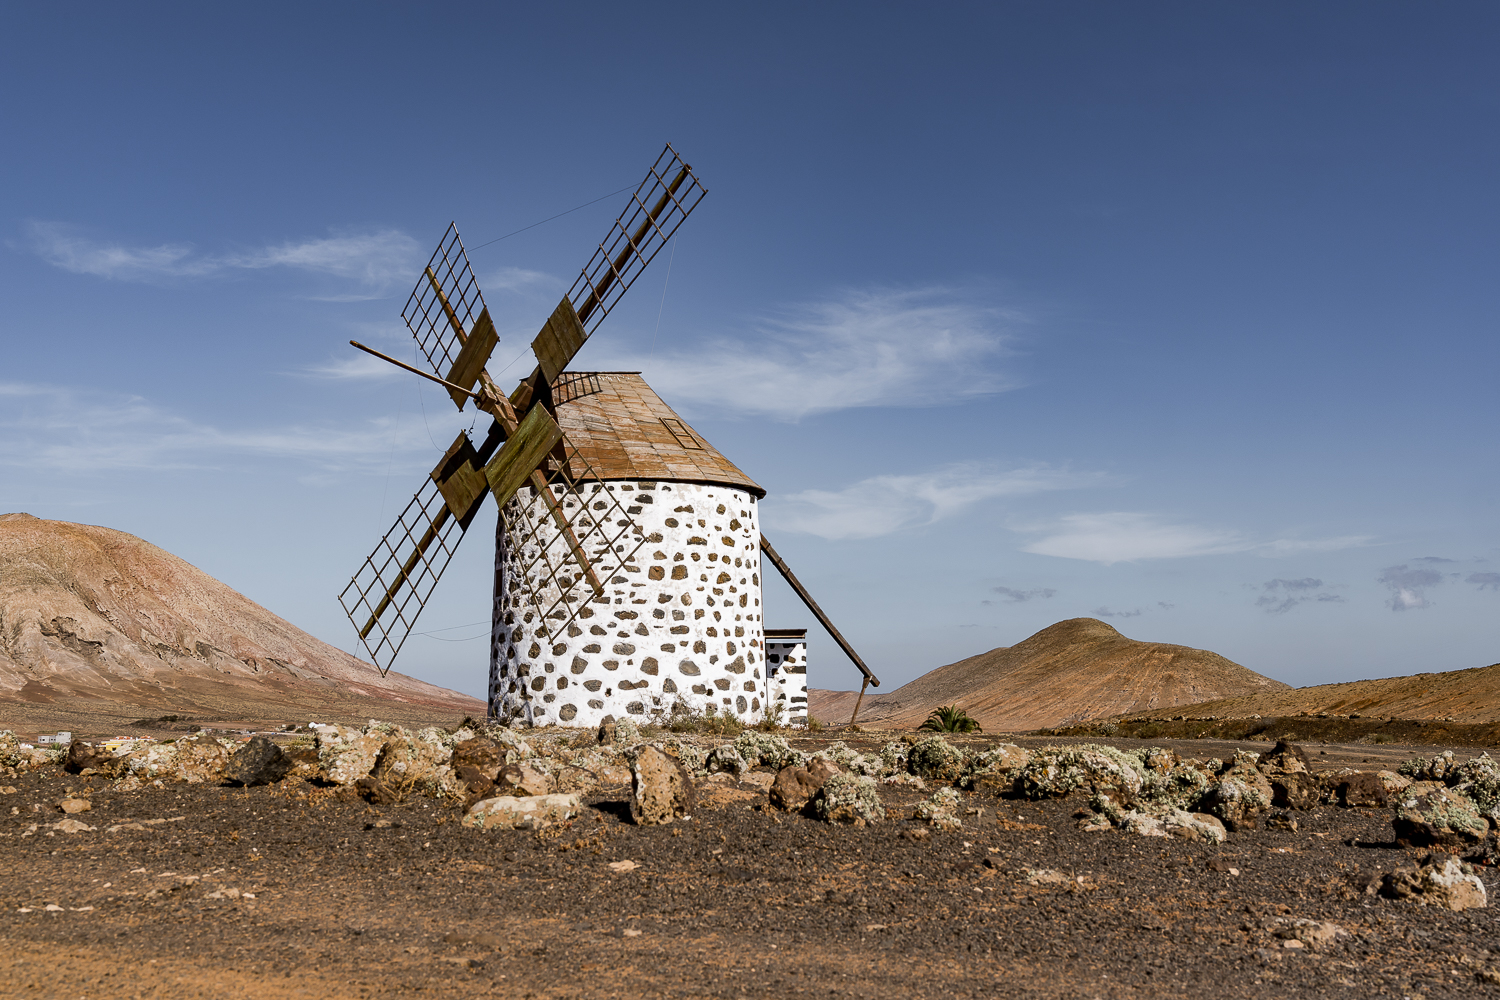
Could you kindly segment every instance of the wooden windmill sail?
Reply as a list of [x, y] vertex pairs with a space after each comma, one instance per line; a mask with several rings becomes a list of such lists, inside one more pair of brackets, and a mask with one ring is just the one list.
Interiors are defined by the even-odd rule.
[[[373, 661], [383, 673], [394, 662], [487, 494], [494, 497], [502, 513], [496, 544], [509, 547], [528, 607], [525, 619], [540, 622], [543, 638], [578, 631], [574, 623], [590, 602], [606, 602], [606, 585], [631, 569], [648, 538], [617, 491], [602, 484], [621, 478], [616, 455], [582, 424], [567, 434], [559, 423], [558, 407], [586, 396], [602, 396], [596, 385], [598, 373], [565, 373], [565, 369], [624, 294], [707, 193], [669, 143], [631, 197], [631, 201], [531, 344], [536, 368], [507, 396], [484, 369], [499, 339], [455, 226], [449, 227], [402, 312], [430, 371], [402, 363], [352, 341], [355, 346], [446, 387], [460, 411], [470, 402], [493, 418], [488, 433], [478, 445], [461, 432], [339, 598]], [[872, 683], [877, 681], [761, 536], [757, 541]], [[654, 429], [679, 442], [697, 440], [673, 414]], [[497, 623], [501, 583], [497, 579]]]

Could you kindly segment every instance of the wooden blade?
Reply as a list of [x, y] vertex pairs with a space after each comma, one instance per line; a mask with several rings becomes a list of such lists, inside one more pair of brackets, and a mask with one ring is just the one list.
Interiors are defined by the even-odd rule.
[[534, 406], [492, 460], [485, 466], [484, 474], [498, 504], [504, 506], [521, 486], [526, 484], [554, 447], [562, 438], [562, 431], [544, 407]]
[[482, 464], [467, 434], [462, 431], [430, 474], [440, 491], [451, 514], [459, 519], [465, 530], [475, 515], [488, 489], [488, 483], [479, 468]]
[[582, 324], [570, 300], [565, 296], [532, 343], [532, 347], [547, 384], [551, 384], [566, 367], [582, 346], [586, 338]]
[[[470, 391], [480, 378], [485, 365], [498, 342], [498, 334], [485, 307], [480, 314], [447, 375], [447, 382]], [[467, 396], [450, 388], [449, 393], [460, 410], [464, 407]]]

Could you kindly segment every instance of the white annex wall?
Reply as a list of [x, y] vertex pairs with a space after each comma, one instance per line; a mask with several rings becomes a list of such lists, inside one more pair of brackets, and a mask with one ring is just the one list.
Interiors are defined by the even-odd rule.
[[783, 721], [788, 724], [807, 725], [807, 646], [805, 633], [799, 637], [770, 637], [765, 640], [767, 675], [766, 689], [768, 706], [783, 702]]
[[[663, 481], [625, 481], [606, 484], [634, 519], [633, 532], [644, 535], [645, 545], [606, 582], [605, 596], [589, 600], [566, 630], [540, 616], [519, 585], [502, 595], [492, 640], [490, 711], [495, 717], [541, 725], [597, 726], [606, 716], [642, 718], [680, 702], [700, 712], [711, 705], [750, 721], [761, 718], [766, 695], [756, 497], [744, 490], [725, 486]], [[536, 524], [551, 523], [545, 510], [527, 489], [511, 501], [538, 505], [529, 515]], [[553, 585], [548, 579], [527, 578], [524, 586], [540, 591]], [[515, 581], [522, 561], [512, 556], [505, 567]]]

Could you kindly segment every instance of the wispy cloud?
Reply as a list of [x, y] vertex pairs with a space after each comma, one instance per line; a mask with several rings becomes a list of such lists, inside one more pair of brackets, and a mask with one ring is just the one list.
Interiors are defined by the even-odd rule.
[[1262, 584], [1263, 593], [1255, 600], [1255, 605], [1272, 614], [1286, 613], [1299, 605], [1310, 602], [1343, 603], [1345, 598], [1327, 589], [1321, 579], [1308, 577], [1294, 580], [1274, 579]]
[[1099, 562], [1107, 564], [1144, 559], [1175, 558], [1246, 551], [1255, 545], [1238, 532], [1169, 522], [1148, 514], [1124, 512], [1065, 515], [1041, 538], [1023, 547], [1023, 551], [1037, 554]]
[[245, 251], [219, 254], [204, 254], [188, 243], [170, 243], [157, 246], [134, 246], [94, 238], [81, 227], [57, 222], [34, 222], [27, 228], [32, 251], [52, 265], [71, 272], [122, 281], [150, 281], [202, 277], [231, 271], [286, 268], [352, 280], [368, 288], [385, 288], [395, 282], [410, 279], [421, 250], [415, 240], [399, 230], [389, 229], [363, 232], [349, 231]]
[[1369, 544], [1368, 535], [1309, 540], [1256, 540], [1236, 530], [1171, 521], [1150, 513], [1116, 512], [1067, 514], [1050, 524], [1032, 527], [1029, 531], [1042, 536], [1023, 547], [1023, 552], [1111, 564], [1146, 559], [1178, 558], [1248, 552], [1269, 556], [1279, 556], [1311, 551], [1327, 551]]
[[[1412, 568], [1406, 563], [1384, 569], [1377, 580], [1390, 590], [1391, 596], [1386, 605], [1394, 611], [1399, 612], [1430, 607], [1433, 602], [1427, 598], [1427, 591], [1441, 584], [1444, 579], [1444, 575], [1432, 569]], [[1422, 562], [1446, 562], [1451, 560], [1440, 560], [1433, 557], [1423, 557]]]
[[[1002, 586], [998, 586], [991, 589], [992, 593], [999, 595], [1002, 603], [1022, 603], [1039, 599], [1049, 599], [1056, 596], [1057, 590], [1049, 588], [1039, 588], [1027, 590], [1020, 590]], [[997, 602], [985, 600], [981, 604], [992, 604]]]
[[1465, 582], [1476, 586], [1480, 590], [1490, 589], [1500, 591], [1500, 573], [1492, 572], [1471, 573]]
[[[232, 459], [254, 456], [312, 462], [322, 471], [384, 471], [396, 453], [408, 464], [416, 453], [426, 462], [435, 444], [421, 418], [372, 420], [355, 426], [299, 425], [227, 429], [177, 414], [140, 397], [79, 392], [58, 386], [0, 383], [0, 466], [77, 476], [121, 470], [164, 470], [217, 467]], [[430, 416], [431, 431], [444, 445], [468, 419], [454, 412], [439, 410]]]
[[1126, 611], [1114, 611], [1107, 607], [1100, 607], [1093, 610], [1092, 614], [1101, 618], [1129, 618], [1141, 616], [1145, 613], [1143, 609], [1137, 609]]
[[970, 294], [946, 287], [900, 291], [883, 289], [848, 292], [825, 301], [801, 305], [759, 322], [749, 336], [720, 338], [695, 345], [690, 352], [643, 361], [637, 355], [615, 354], [611, 364], [646, 368], [649, 381], [669, 399], [709, 410], [795, 421], [810, 415], [863, 407], [944, 405], [1013, 388], [1016, 381], [998, 366], [1014, 328], [1025, 322], [1017, 312], [980, 304]]
[[876, 537], [950, 517], [982, 501], [1099, 484], [1103, 476], [1041, 467], [1001, 471], [970, 464], [955, 464], [925, 474], [876, 476], [837, 491], [806, 490], [767, 503], [767, 517], [780, 528], [836, 540]]

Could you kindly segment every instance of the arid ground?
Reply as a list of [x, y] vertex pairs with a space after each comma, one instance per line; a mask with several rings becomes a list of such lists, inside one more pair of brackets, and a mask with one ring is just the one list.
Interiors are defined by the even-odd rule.
[[[703, 800], [690, 819], [651, 828], [630, 823], [628, 786], [593, 793], [581, 818], [541, 833], [462, 828], [457, 809], [420, 796], [387, 808], [368, 805], [347, 788], [321, 788], [300, 780], [252, 789], [179, 784], [129, 793], [51, 768], [14, 778], [0, 799], [0, 914], [5, 996], [86, 998], [574, 997], [1476, 997], [1500, 993], [1500, 945], [1495, 908], [1454, 913], [1367, 894], [1369, 881], [1418, 854], [1392, 846], [1391, 810], [1321, 807], [1298, 814], [1299, 828], [1239, 831], [1222, 845], [1077, 829], [1074, 800], [1031, 802], [972, 792], [962, 829], [945, 833], [908, 820], [918, 792], [883, 788], [889, 820], [859, 830], [772, 811], [762, 791], [721, 780], [699, 783]], [[1415, 748], [1310, 744], [1314, 766], [1392, 767]], [[78, 817], [96, 830], [71, 834], [48, 829], [68, 788], [94, 806]], [[1342, 934], [1303, 948], [1290, 931], [1298, 918], [1336, 924]], [[1184, 740], [1182, 754], [1228, 756], [1235, 744]], [[876, 748], [886, 737], [843, 735], [852, 745]], [[808, 751], [828, 741], [806, 736], [793, 741]], [[1480, 869], [1492, 894], [1500, 881]]]

